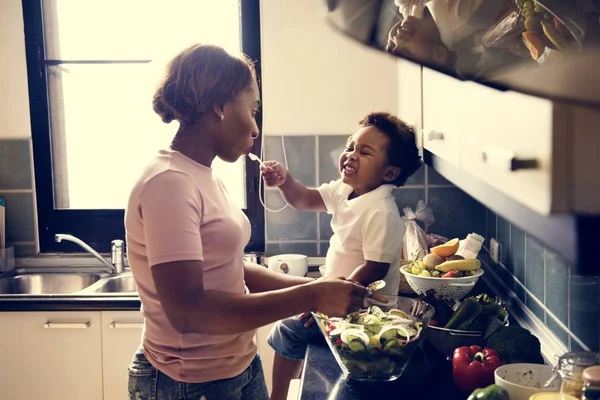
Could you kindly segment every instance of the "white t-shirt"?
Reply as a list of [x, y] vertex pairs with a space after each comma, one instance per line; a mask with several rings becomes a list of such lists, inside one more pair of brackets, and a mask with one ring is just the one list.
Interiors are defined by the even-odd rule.
[[325, 276], [340, 276], [347, 277], [359, 266], [364, 264], [365, 260], [390, 264], [389, 271], [385, 277], [386, 285], [380, 293], [397, 295], [398, 291], [402, 244], [406, 229], [405, 224], [401, 219], [395, 199], [391, 192], [394, 186], [387, 184], [361, 196], [348, 200], [349, 195], [353, 192], [353, 188], [339, 180], [322, 185], [317, 188], [324, 202], [328, 213], [332, 215], [331, 227], [333, 231], [333, 235], [330, 240], [330, 246], [326, 256]]
[[476, 32], [476, 31], [489, 28], [490, 24], [499, 12], [505, 5], [505, 1], [497, 0], [483, 3], [483, 0], [395, 0], [395, 5], [399, 6], [399, 12], [405, 17], [411, 16], [421, 19], [423, 15], [424, 8], [427, 7], [438, 28], [442, 41], [447, 48], [453, 49], [455, 43]]

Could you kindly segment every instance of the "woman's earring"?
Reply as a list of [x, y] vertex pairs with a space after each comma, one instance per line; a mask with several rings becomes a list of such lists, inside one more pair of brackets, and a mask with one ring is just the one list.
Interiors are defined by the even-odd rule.
[[222, 113], [220, 116], [220, 120], [223, 121], [224, 120], [224, 116]]

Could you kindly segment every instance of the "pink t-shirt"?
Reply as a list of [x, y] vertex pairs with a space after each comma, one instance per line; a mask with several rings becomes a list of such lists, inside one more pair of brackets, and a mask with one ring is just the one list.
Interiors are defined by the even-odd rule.
[[172, 261], [201, 260], [204, 274], [204, 289], [209, 290], [218, 290], [236, 293], [245, 293], [243, 261], [243, 251], [250, 238], [250, 224], [246, 216], [234, 203], [217, 177], [213, 176], [211, 168], [202, 165], [175, 151], [161, 150], [151, 161], [132, 190], [125, 216], [128, 261], [137, 285], [145, 321], [142, 339], [146, 357], [159, 370], [175, 380], [192, 383], [213, 381], [237, 376], [249, 366], [256, 354], [254, 339], [255, 330], [233, 335], [180, 334], [170, 324], [158, 298], [151, 271], [155, 265]]

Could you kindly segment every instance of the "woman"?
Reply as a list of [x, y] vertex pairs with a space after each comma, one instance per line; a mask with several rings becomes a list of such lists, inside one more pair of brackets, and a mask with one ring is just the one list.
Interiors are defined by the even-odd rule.
[[137, 285], [145, 321], [141, 347], [135, 354], [129, 370], [129, 394], [131, 399], [245, 399], [252, 400], [269, 399], [261, 365], [253, 338], [257, 327], [310, 310], [317, 310], [331, 316], [341, 316], [353, 311], [363, 303], [367, 289], [357, 284], [340, 278], [315, 280], [273, 273], [262, 266], [243, 264], [243, 251], [250, 238], [250, 224], [245, 215], [232, 201], [220, 180], [212, 175], [211, 164], [215, 157], [231, 163], [248, 152], [259, 133], [255, 118], [260, 102], [254, 67], [248, 60], [231, 56], [218, 46], [195, 45], [185, 49], [168, 64], [165, 75], [153, 98], [153, 108], [166, 124], [177, 119], [179, 127], [169, 149], [161, 150], [151, 161], [132, 190], [125, 216], [129, 263]]

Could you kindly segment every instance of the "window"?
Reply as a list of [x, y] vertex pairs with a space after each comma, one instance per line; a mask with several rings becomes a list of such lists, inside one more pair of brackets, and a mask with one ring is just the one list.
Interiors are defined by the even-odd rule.
[[[168, 60], [177, 52], [189, 44], [200, 42], [216, 44], [233, 53], [243, 51], [257, 62], [257, 71], [260, 76], [260, 49], [259, 0], [23, 0], [39, 229], [41, 252], [81, 251], [74, 245], [54, 243], [54, 233], [70, 233], [80, 238], [99, 251], [109, 251], [111, 239], [124, 238], [124, 210], [131, 187], [149, 157], [169, 144], [177, 128], [177, 123], [164, 124], [153, 111], [151, 105], [152, 94]], [[222, 179], [230, 193], [247, 214], [252, 223], [252, 236], [247, 251], [264, 251], [264, 215], [258, 199], [258, 169], [256, 163], [246, 163], [243, 158], [232, 164], [216, 159], [213, 168]], [[256, 140], [255, 145], [258, 150], [261, 144]]]

